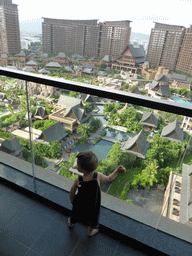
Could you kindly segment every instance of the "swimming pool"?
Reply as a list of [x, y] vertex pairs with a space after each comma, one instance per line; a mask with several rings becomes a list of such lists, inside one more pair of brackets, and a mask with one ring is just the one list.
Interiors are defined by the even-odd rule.
[[174, 100], [187, 105], [192, 105], [192, 103], [191, 102], [183, 101], [181, 98], [177, 97], [171, 95], [170, 98], [173, 99], [174, 99]]
[[102, 140], [95, 144], [96, 145], [86, 143], [84, 144], [80, 144], [76, 145], [74, 149], [71, 150], [72, 153], [75, 153], [80, 152], [86, 150], [91, 150], [97, 155], [98, 159], [98, 160], [105, 159], [110, 150], [111, 150], [114, 143], [103, 140]]
[[121, 131], [119, 131], [115, 129], [108, 127], [105, 128], [105, 129], [107, 133], [106, 133], [105, 137], [110, 138], [116, 140], [116, 141], [121, 140], [125, 141], [128, 140], [129, 137], [133, 137], [134, 136], [130, 133], [125, 132]]

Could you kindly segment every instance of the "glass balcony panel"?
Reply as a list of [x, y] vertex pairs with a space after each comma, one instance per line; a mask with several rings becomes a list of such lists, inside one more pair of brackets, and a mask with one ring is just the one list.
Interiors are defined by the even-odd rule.
[[[33, 176], [33, 172], [31, 166], [32, 161], [31, 146], [29, 138], [29, 131], [28, 110], [27, 105], [26, 82], [21, 80], [15, 79], [8, 77], [2, 76], [0, 77], [1, 85], [1, 90], [0, 95], [1, 99], [0, 124], [0, 131], [1, 149], [0, 153], [5, 165], [1, 165], [1, 175], [5, 178], [10, 179], [17, 184], [30, 189], [32, 191], [34, 191], [34, 185], [27, 176], [29, 175]], [[27, 174], [25, 177], [19, 174], [20, 170]]]
[[[191, 218], [186, 212], [187, 207], [190, 207], [190, 197], [186, 198], [186, 193], [190, 194], [191, 154], [191, 106], [179, 103], [172, 97], [172, 102], [163, 100], [155, 100], [150, 97], [144, 97], [133, 93], [129, 94], [120, 90], [109, 90], [105, 88], [105, 93], [98, 92], [100, 87], [94, 87], [95, 95], [89, 93], [93, 86], [88, 84], [94, 84], [97, 80], [93, 77], [91, 82], [87, 76], [80, 79], [85, 83], [82, 90], [81, 83], [78, 91], [68, 91], [69, 84], [78, 88], [78, 83], [72, 81], [54, 80], [63, 83], [61, 87], [48, 86], [52, 81], [48, 76], [44, 84], [39, 85], [41, 92], [38, 96], [28, 91], [31, 107], [35, 113], [31, 129], [33, 134], [33, 128], [43, 132], [38, 139], [33, 139], [34, 155], [41, 156], [47, 165], [46, 169], [56, 174], [74, 180], [79, 174], [76, 169], [75, 156], [79, 151], [90, 149], [98, 156], [99, 165], [96, 171], [109, 175], [121, 163], [126, 169], [126, 174], [119, 174], [111, 183], [101, 184], [101, 190], [105, 193], [122, 200], [126, 205], [130, 204], [137, 207], [137, 216], [140, 209], [144, 209], [147, 213], [139, 219], [144, 221], [149, 211], [155, 213], [155, 227], [159, 229], [162, 219], [178, 222], [190, 226]], [[38, 83], [39, 76], [33, 75], [32, 80], [37, 79]], [[127, 96], [127, 102], [119, 99]], [[142, 105], [135, 105], [136, 99]], [[110, 95], [111, 99], [102, 96]], [[115, 100], [115, 93], [119, 100]], [[180, 115], [174, 113], [184, 113]]]

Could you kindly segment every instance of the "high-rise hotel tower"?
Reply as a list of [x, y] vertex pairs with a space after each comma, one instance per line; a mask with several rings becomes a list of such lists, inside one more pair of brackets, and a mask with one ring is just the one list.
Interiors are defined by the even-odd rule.
[[0, 0], [0, 53], [5, 53], [9, 54], [13, 53], [14, 54], [19, 53], [21, 49], [20, 42], [20, 36], [19, 25], [18, 12], [17, 5], [12, 3], [12, 0]]
[[155, 22], [155, 27], [151, 31], [146, 60], [150, 62], [151, 66], [151, 67], [155, 67], [162, 66], [168, 69], [172, 70], [176, 68], [178, 58], [185, 32], [186, 28], [183, 26], [179, 26], [166, 24]]
[[192, 75], [192, 25], [190, 25], [190, 28], [187, 28], [185, 33], [183, 41], [180, 52], [177, 63], [176, 68], [176, 70], [183, 71], [181, 72], [187, 73], [191, 75]]
[[130, 35], [131, 31], [130, 24], [131, 21], [110, 21], [99, 23], [98, 24], [98, 20], [69, 20], [57, 19], [43, 18], [42, 28], [43, 53], [56, 53], [63, 52], [66, 54], [73, 54], [77, 53], [81, 55], [88, 56], [93, 56], [102, 57], [106, 55], [111, 55], [112, 59], [115, 58], [121, 54], [126, 46], [129, 44]]

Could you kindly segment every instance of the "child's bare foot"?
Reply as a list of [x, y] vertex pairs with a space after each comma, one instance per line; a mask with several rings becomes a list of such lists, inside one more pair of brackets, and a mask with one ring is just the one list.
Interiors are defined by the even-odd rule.
[[88, 229], [88, 236], [92, 236], [98, 233], [99, 232], [99, 228], [95, 229], [94, 229], [90, 227]]

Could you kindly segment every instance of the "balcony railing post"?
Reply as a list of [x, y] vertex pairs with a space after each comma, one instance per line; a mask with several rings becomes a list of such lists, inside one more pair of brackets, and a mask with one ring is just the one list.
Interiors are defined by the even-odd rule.
[[28, 94], [28, 85], [27, 81], [25, 81], [26, 89], [26, 93], [27, 109], [28, 115], [29, 131], [29, 135], [30, 143], [31, 153], [32, 169], [33, 179], [34, 185], [34, 189], [35, 193], [37, 193], [36, 184], [35, 178], [34, 163], [34, 157], [33, 144], [33, 140], [32, 136], [31, 127], [32, 121], [31, 123], [30, 108], [30, 104]]

